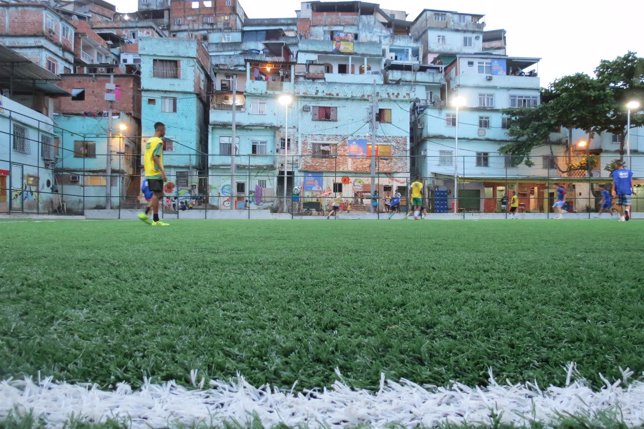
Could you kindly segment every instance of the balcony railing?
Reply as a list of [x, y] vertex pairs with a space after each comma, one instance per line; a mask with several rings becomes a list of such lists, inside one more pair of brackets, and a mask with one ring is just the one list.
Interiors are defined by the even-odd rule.
[[95, 58], [95, 56], [89, 54], [84, 51], [81, 51], [81, 60], [88, 64], [92, 64], [96, 63]]

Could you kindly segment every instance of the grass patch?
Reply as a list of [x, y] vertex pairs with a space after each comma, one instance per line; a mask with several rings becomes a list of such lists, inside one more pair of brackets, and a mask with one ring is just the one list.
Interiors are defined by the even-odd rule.
[[486, 384], [490, 366], [498, 380], [536, 380], [542, 385], [564, 383], [564, 364], [574, 361], [585, 378], [600, 386], [599, 373], [618, 379], [618, 367], [629, 367], [639, 375], [644, 368], [644, 272], [642, 260], [644, 222], [572, 221], [387, 222], [361, 221], [173, 221], [170, 228], [151, 228], [139, 222], [0, 222], [0, 297], [0, 378], [40, 373], [70, 382], [94, 382], [105, 388], [123, 380], [137, 387], [145, 376], [188, 383], [191, 368], [208, 378], [227, 379], [240, 372], [254, 385], [269, 383], [281, 387], [320, 387], [335, 381], [333, 368], [338, 367], [348, 383], [357, 387], [376, 388], [382, 371], [388, 378], [443, 385], [454, 379], [470, 385]]

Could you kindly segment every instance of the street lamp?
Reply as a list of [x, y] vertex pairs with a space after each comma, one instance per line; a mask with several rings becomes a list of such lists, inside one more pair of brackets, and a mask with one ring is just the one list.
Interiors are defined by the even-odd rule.
[[453, 208], [454, 214], [458, 214], [458, 178], [458, 141], [459, 119], [459, 112], [460, 108], [465, 106], [466, 101], [464, 97], [460, 96], [456, 96], [452, 98], [451, 105], [456, 109], [455, 126], [455, 142], [454, 165], [454, 195]]
[[287, 179], [288, 147], [288, 108], [293, 101], [293, 97], [288, 94], [279, 95], [278, 102], [285, 107], [285, 139], [284, 162], [284, 182], [283, 186], [284, 210], [286, 212], [288, 211], [287, 207]]
[[636, 100], [632, 100], [626, 104], [627, 110], [627, 133], [626, 146], [627, 150], [628, 168], [631, 169], [630, 148], [630, 120], [631, 110], [636, 110], [640, 108], [640, 102]]

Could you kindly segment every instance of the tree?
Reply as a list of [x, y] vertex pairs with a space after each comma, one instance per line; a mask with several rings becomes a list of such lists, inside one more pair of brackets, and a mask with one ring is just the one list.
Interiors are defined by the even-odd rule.
[[[519, 163], [525, 160], [529, 160], [529, 154], [537, 146], [553, 144], [549, 135], [560, 126], [568, 128], [570, 136], [573, 128], [583, 129], [588, 134], [589, 144], [595, 133], [600, 132], [605, 125], [601, 118], [605, 117], [607, 111], [612, 105], [611, 93], [603, 84], [583, 73], [579, 73], [574, 75], [566, 76], [554, 82], [546, 89], [542, 91], [542, 104], [533, 109], [512, 109], [506, 112], [511, 116], [512, 125], [508, 133], [515, 140], [501, 148], [501, 152], [513, 154], [513, 158], [520, 159]], [[572, 143], [569, 136], [568, 145]]]
[[[644, 94], [644, 59], [629, 51], [628, 53], [611, 61], [603, 60], [595, 70], [596, 79], [607, 87], [612, 97], [612, 104], [607, 113], [607, 119], [602, 130], [621, 136], [620, 143], [620, 159], [624, 157], [624, 139], [627, 120], [627, 112], [625, 106], [627, 102], [633, 99], [643, 100]], [[644, 126], [644, 115], [631, 115], [631, 127]]]
[[[627, 54], [612, 61], [602, 61], [595, 71], [596, 78], [581, 73], [563, 77], [541, 91], [541, 105], [533, 109], [510, 109], [506, 111], [513, 123], [509, 130], [509, 136], [514, 140], [501, 148], [501, 152], [513, 155], [514, 165], [524, 162], [529, 162], [529, 154], [536, 146], [556, 144], [550, 138], [550, 133], [561, 125], [569, 130], [568, 145], [572, 144], [571, 139], [573, 127], [584, 130], [588, 135], [589, 145], [595, 133], [608, 132], [623, 136], [626, 124], [626, 101], [632, 99], [641, 99], [644, 95], [644, 59], [629, 51]], [[644, 115], [632, 115], [631, 122], [634, 127], [644, 125]], [[622, 137], [621, 152], [624, 153]], [[571, 160], [567, 161], [570, 169]]]

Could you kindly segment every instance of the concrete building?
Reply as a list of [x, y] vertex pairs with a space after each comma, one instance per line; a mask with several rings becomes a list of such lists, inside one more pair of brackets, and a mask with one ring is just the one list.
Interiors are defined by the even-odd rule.
[[26, 212], [45, 213], [61, 208], [54, 181], [54, 167], [59, 155], [59, 143], [56, 138], [52, 115], [54, 98], [70, 94], [57, 86], [59, 77], [33, 63], [28, 59], [3, 46], [0, 46], [0, 92], [7, 95], [0, 95], [0, 165], [0, 212]]
[[12, 49], [19, 54], [24, 56], [36, 64], [54, 74], [72, 73], [74, 64], [74, 51], [75, 47], [74, 34], [74, 25], [46, 3], [26, 2], [24, 3], [0, 3], [0, 43]]
[[173, 37], [186, 38], [192, 38], [204, 41], [208, 40], [208, 34], [212, 32], [221, 31], [225, 32], [241, 30], [243, 23], [247, 16], [238, 0], [174, 0], [170, 2], [170, 30]]
[[176, 191], [178, 195], [188, 192], [205, 194], [206, 161], [208, 134], [208, 92], [212, 85], [208, 53], [201, 43], [195, 40], [176, 38], [172, 39], [144, 38], [139, 41], [139, 54], [141, 58], [142, 147], [144, 147], [146, 139], [154, 134], [154, 122], [161, 121], [167, 125], [167, 139], [164, 158], [169, 180], [176, 185]]

